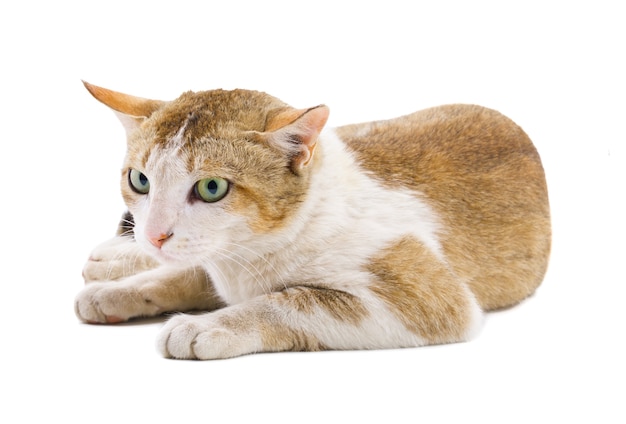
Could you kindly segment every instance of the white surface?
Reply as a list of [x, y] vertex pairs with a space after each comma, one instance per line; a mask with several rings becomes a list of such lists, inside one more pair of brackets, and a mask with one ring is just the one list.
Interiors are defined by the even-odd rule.
[[[186, 2], [88, 2], [41, 2], [0, 5], [2, 140], [2, 320], [0, 326], [0, 422], [320, 422], [603, 422], [624, 422], [625, 347], [624, 334], [626, 177], [625, 29], [619, 2], [524, 2], [514, 7], [505, 2], [426, 2], [437, 6], [405, 6], [403, 1], [363, 2], [353, 8], [338, 7], [332, 2], [221, 2], [217, 5]], [[533, 298], [510, 310], [490, 315], [479, 338], [466, 344], [388, 351], [264, 354], [217, 362], [186, 362], [161, 359], [153, 346], [161, 322], [113, 326], [83, 326], [73, 315], [73, 297], [82, 288], [81, 267], [92, 247], [112, 234], [123, 206], [118, 190], [118, 171], [124, 151], [124, 132], [115, 117], [85, 92], [79, 79], [140, 96], [169, 99], [188, 89], [249, 88], [266, 91], [300, 108], [325, 103], [331, 107], [331, 125], [391, 117], [438, 104], [454, 102], [477, 103], [503, 111], [523, 127], [535, 142], [546, 167], [553, 212], [553, 254], [546, 281]]]

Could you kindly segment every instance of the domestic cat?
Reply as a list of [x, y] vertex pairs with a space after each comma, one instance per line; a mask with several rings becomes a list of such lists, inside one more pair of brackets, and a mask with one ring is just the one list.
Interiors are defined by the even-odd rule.
[[201, 314], [174, 314], [166, 323], [157, 341], [158, 348], [165, 357], [197, 359], [227, 358], [256, 352], [394, 348], [467, 341], [480, 330], [483, 312], [511, 306], [531, 295], [542, 281], [547, 267], [551, 240], [549, 203], [543, 168], [535, 147], [521, 128], [497, 111], [474, 105], [448, 105], [428, 109], [395, 119], [324, 129], [330, 111], [325, 105], [298, 110], [265, 93], [238, 89], [185, 93], [173, 101], [158, 101], [132, 96], [84, 83], [91, 95], [114, 110], [127, 131], [127, 152], [121, 172], [121, 191], [128, 209], [115, 237], [94, 249], [82, 273], [87, 283], [74, 302], [77, 316], [86, 323], [115, 323], [172, 312], [205, 311]]

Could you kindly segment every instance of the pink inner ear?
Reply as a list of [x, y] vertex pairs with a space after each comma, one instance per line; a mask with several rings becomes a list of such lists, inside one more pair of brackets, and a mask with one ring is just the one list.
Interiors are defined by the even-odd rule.
[[301, 142], [300, 150], [299, 154], [294, 157], [293, 162], [293, 166], [297, 169], [307, 166], [312, 161], [317, 143], [317, 139], [327, 121], [329, 114], [329, 110], [324, 104], [316, 107], [309, 109], [302, 115], [293, 124], [288, 127], [290, 132], [297, 135]]
[[268, 117], [266, 127], [262, 137], [269, 144], [289, 155], [292, 159], [292, 169], [297, 170], [308, 165], [313, 157], [318, 137], [327, 121], [329, 114], [329, 109], [325, 105], [321, 105], [308, 109], [295, 109], [289, 108], [281, 110], [273, 116]]
[[296, 124], [303, 127], [302, 132], [298, 134], [301, 138], [303, 143], [306, 145], [315, 144], [318, 136], [324, 128], [329, 116], [329, 110], [327, 106], [323, 105], [319, 105], [306, 111], [298, 120]]
[[315, 140], [323, 128], [329, 116], [329, 110], [327, 106], [323, 105], [319, 105], [308, 109], [295, 109], [291, 108], [284, 110], [269, 118], [265, 128], [265, 132], [269, 133], [289, 128], [289, 132], [297, 135], [305, 144], [309, 143], [311, 139]]
[[301, 153], [294, 161], [294, 165], [301, 167], [305, 167], [309, 165], [314, 155], [315, 149], [318, 143], [314, 143], [311, 145], [305, 145], [306, 149], [303, 149]]

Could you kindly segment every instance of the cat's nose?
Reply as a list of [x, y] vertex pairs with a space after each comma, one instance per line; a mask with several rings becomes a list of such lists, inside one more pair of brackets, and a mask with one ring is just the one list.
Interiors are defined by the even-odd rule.
[[172, 233], [162, 233], [156, 236], [148, 236], [148, 239], [151, 244], [160, 249], [165, 242], [174, 234]]

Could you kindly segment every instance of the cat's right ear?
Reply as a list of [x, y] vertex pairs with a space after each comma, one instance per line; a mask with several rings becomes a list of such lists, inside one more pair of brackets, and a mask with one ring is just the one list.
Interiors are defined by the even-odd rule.
[[317, 144], [317, 139], [327, 121], [329, 114], [328, 106], [321, 105], [307, 109], [303, 109], [285, 108], [274, 114], [268, 119], [265, 130], [266, 140], [271, 145], [287, 154], [290, 158], [293, 171], [297, 173], [307, 166], [312, 162]]
[[128, 134], [139, 126], [145, 119], [149, 118], [152, 114], [166, 103], [162, 101], [147, 99], [126, 94], [107, 89], [82, 81], [86, 89], [91, 93], [93, 97], [113, 110], [120, 120]]

